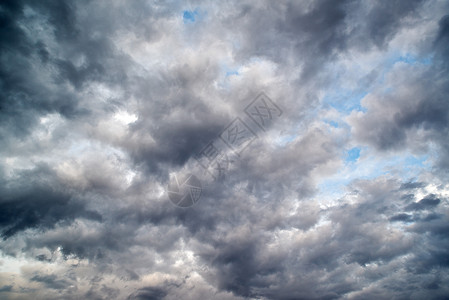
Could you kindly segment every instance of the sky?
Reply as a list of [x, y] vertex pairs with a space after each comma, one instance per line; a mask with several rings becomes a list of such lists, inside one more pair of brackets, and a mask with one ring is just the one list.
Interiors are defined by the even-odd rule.
[[16, 0], [0, 2], [0, 299], [282, 299], [449, 299], [449, 2], [441, 0], [343, 1], [320, 0], [316, 1], [31, 1]]

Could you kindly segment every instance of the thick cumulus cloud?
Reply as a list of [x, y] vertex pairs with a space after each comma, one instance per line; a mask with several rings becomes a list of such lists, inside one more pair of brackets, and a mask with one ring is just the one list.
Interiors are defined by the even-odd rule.
[[[181, 2], [3, 1], [0, 5], [0, 154], [0, 294], [2, 299], [358, 299], [443, 299], [449, 292], [449, 254], [448, 165], [449, 106], [448, 99], [449, 20], [446, 1], [398, 1], [362, 3], [353, 1], [287, 1]], [[195, 168], [195, 156], [236, 117], [248, 123], [258, 136], [239, 156], [233, 155], [221, 180], [205, 183], [200, 202], [187, 209], [172, 205], [165, 190], [172, 174]], [[283, 112], [264, 132], [244, 116], [246, 106], [263, 90]]]

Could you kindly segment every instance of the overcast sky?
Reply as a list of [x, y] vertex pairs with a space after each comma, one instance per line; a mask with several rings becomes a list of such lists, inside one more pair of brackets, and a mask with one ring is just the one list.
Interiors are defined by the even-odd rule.
[[[171, 1], [10, 1], [0, 3], [0, 299], [443, 299], [449, 295], [449, 1], [443, 1]], [[185, 209], [171, 203], [167, 188], [173, 177], [188, 172], [200, 178], [203, 189], [198, 203]], [[206, 173], [197, 159], [212, 141], [230, 158], [219, 179], [203, 179]], [[226, 130], [237, 123], [246, 125], [251, 134], [240, 149], [225, 148]], [[264, 117], [271, 112], [269, 126], [257, 127], [262, 115], [250, 117], [244, 112], [261, 92], [269, 108], [258, 106]]]

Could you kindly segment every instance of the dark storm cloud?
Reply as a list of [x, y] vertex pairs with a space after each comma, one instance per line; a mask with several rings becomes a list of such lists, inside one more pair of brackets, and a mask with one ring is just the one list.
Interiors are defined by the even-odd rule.
[[31, 281], [34, 281], [42, 283], [46, 285], [46, 287], [57, 290], [66, 288], [70, 283], [64, 280], [62, 280], [58, 279], [56, 275], [37, 275], [33, 277], [32, 276]]
[[[83, 109], [79, 108], [73, 95], [67, 93], [62, 89], [53, 92], [48, 85], [43, 85], [39, 79], [43, 70], [39, 68], [38, 61], [35, 57], [42, 57], [44, 62], [49, 59], [49, 54], [43, 41], [33, 42], [21, 27], [24, 18], [23, 3], [17, 2], [12, 5], [6, 2], [1, 12], [3, 25], [0, 39], [2, 44], [0, 53], [1, 95], [0, 111], [2, 127], [2, 140], [7, 135], [11, 134], [20, 136], [29, 132], [29, 128], [35, 124], [37, 116], [54, 111], [58, 112], [67, 117], [71, 117], [78, 114], [83, 113]], [[70, 17], [62, 16], [63, 22], [69, 22]], [[60, 28], [67, 27], [62, 24]], [[48, 12], [51, 14], [56, 12]]]
[[428, 195], [428, 196], [422, 199], [418, 202], [414, 203], [411, 204], [406, 207], [407, 210], [426, 210], [424, 209], [432, 208], [436, 206], [440, 203], [440, 199], [436, 198], [435, 199], [435, 195]]
[[58, 222], [69, 222], [80, 217], [98, 221], [102, 219], [101, 215], [97, 212], [86, 209], [85, 204], [70, 193], [64, 185], [60, 183], [55, 175], [48, 167], [44, 165], [30, 171], [24, 171], [18, 174], [18, 180], [3, 180], [0, 192], [0, 225], [2, 229], [2, 236], [5, 240], [18, 232], [34, 227], [45, 229], [53, 226]]
[[406, 182], [408, 183], [403, 183], [400, 188], [402, 190], [406, 190], [420, 188], [425, 187], [425, 183], [421, 182]]
[[[126, 105], [132, 95], [140, 101], [134, 108], [139, 111], [139, 121], [130, 128], [130, 135], [117, 143], [122, 147], [135, 159], [136, 163], [145, 165], [153, 172], [164, 166], [158, 166], [165, 163], [179, 165], [184, 163], [207, 142], [218, 133], [227, 120], [221, 115], [211, 112], [211, 108], [204, 105], [205, 99], [200, 99], [192, 93], [195, 86], [205, 81], [210, 81], [214, 73], [207, 73], [186, 64], [171, 71], [169, 75], [178, 86], [173, 87], [171, 82], [153, 75], [133, 76], [133, 83], [130, 82], [129, 70], [137, 64], [125, 56], [120, 54], [111, 43], [109, 37], [120, 28], [108, 19], [102, 19], [106, 24], [94, 23], [92, 27], [90, 16], [82, 20], [76, 6], [81, 4], [43, 2], [37, 3], [17, 4], [10, 14], [5, 13], [4, 20], [7, 24], [3, 34], [4, 43], [0, 72], [2, 72], [2, 98], [1, 109], [3, 125], [2, 139], [7, 139], [11, 135], [18, 137], [28, 133], [40, 118], [50, 113], [56, 112], [75, 123], [84, 122], [95, 125], [101, 117]], [[53, 49], [40, 40], [34, 41], [21, 29], [21, 25], [30, 22], [22, 11], [28, 6], [36, 11], [42, 19], [54, 31], [45, 33], [51, 37], [53, 33], [59, 48]], [[91, 84], [98, 81], [111, 87], [119, 86], [124, 92], [124, 98], [117, 98], [109, 105], [97, 106], [95, 99], [83, 99], [76, 91], [82, 92], [86, 87], [86, 83]], [[185, 120], [175, 119], [168, 117], [173, 110], [179, 110], [195, 116]], [[130, 26], [135, 29], [138, 25], [132, 16], [116, 16], [125, 20], [134, 20], [128, 25], [119, 22], [120, 26]], [[43, 75], [38, 72], [43, 72], [51, 78], [54, 84], [49, 84], [38, 80]], [[173, 88], [183, 88], [183, 94], [178, 97], [173, 97]], [[150, 137], [155, 140], [153, 145], [139, 143]], [[132, 15], [141, 7], [127, 7]], [[99, 30], [107, 30], [107, 34], [97, 35], [92, 34]], [[82, 65], [75, 65], [74, 60], [83, 60]], [[75, 92], [69, 92], [68, 86], [75, 87]], [[195, 71], [198, 76], [190, 77]], [[17, 53], [15, 49], [24, 49]], [[210, 68], [206, 65], [199, 68]]]
[[391, 217], [389, 220], [393, 222], [398, 221], [406, 222], [410, 222], [412, 219], [411, 215], [403, 213], [396, 215]]
[[[178, 166], [182, 165], [201, 150], [209, 141], [215, 138], [226, 123], [225, 116], [214, 113], [211, 108], [204, 104], [205, 99], [198, 98], [191, 94], [188, 86], [192, 83], [186, 83], [187, 87], [184, 94], [172, 99], [164, 95], [153, 95], [152, 91], [145, 87], [146, 96], [142, 96], [144, 101], [140, 105], [140, 119], [130, 127], [130, 135], [120, 142], [125, 150], [131, 155], [136, 162], [145, 164], [153, 172], [165, 164]], [[170, 91], [168, 87], [163, 86], [167, 83], [159, 81], [155, 83], [154, 88], [169, 95]], [[138, 142], [150, 137], [155, 141], [150, 145]], [[195, 83], [201, 82], [199, 77]]]
[[139, 300], [153, 300], [162, 299], [167, 295], [167, 291], [161, 288], [151, 287], [147, 287], [138, 290], [128, 297], [127, 299], [132, 300], [132, 299]]
[[434, 43], [436, 49], [437, 57], [440, 61], [439, 62], [441, 63], [441, 67], [448, 70], [448, 66], [449, 48], [447, 43], [449, 39], [449, 15], [445, 15], [440, 19], [438, 24], [439, 26], [439, 31]]
[[13, 286], [11, 285], [6, 285], [1, 287], [0, 288], [0, 292], [8, 292], [12, 291]]
[[360, 23], [360, 27], [353, 29], [354, 30], [353, 34], [360, 38], [359, 43], [364, 44], [358, 47], [366, 47], [366, 43], [373, 44], [378, 47], [385, 47], [389, 39], [391, 39], [400, 27], [400, 24], [403, 18], [410, 14], [415, 15], [420, 13], [418, 9], [423, 0], [407, 1], [400, 0], [398, 1], [380, 2], [372, 3], [367, 15], [363, 17], [364, 22]]

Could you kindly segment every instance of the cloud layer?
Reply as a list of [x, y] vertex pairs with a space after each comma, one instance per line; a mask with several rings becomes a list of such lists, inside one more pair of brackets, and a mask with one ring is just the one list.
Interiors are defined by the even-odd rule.
[[[194, 1], [187, 5], [179, 2], [3, 1], [0, 5], [0, 235], [0, 297], [4, 299], [442, 299], [449, 294], [449, 188], [447, 172], [449, 165], [449, 62], [449, 18], [447, 1], [401, 1], [360, 3], [353, 1], [238, 1], [230, 2]], [[166, 189], [174, 173], [201, 171], [195, 157], [210, 142], [219, 140], [219, 135], [237, 116], [249, 124], [258, 137], [238, 156], [234, 155], [221, 179], [205, 184], [200, 202], [189, 208], [178, 208], [169, 201]], [[244, 109], [263, 90], [282, 110], [282, 115], [263, 132], [244, 113]]]

